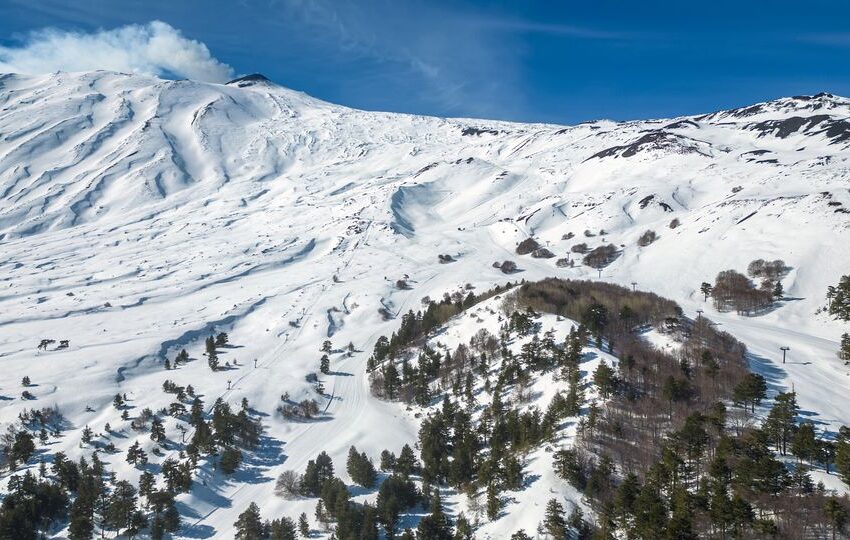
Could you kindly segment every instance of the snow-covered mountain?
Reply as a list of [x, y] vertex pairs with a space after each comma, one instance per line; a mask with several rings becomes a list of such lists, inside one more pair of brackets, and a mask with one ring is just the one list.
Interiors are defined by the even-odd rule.
[[[181, 497], [185, 536], [229, 538], [237, 515], [253, 500], [267, 517], [311, 513], [315, 501], [289, 501], [273, 496], [274, 479], [283, 468], [300, 470], [323, 449], [341, 465], [351, 444], [373, 456], [415, 441], [417, 424], [400, 406], [370, 398], [364, 363], [377, 337], [398, 327], [387, 315], [417, 309], [423, 297], [439, 298], [468, 284], [483, 290], [509, 279], [551, 276], [598, 278], [649, 290], [678, 301], [691, 316], [699, 308], [748, 345], [755, 368], [769, 372], [776, 388], [795, 386], [800, 404], [828, 428], [850, 423], [850, 375], [835, 355], [843, 326], [816, 312], [825, 302], [824, 293], [850, 266], [850, 100], [828, 94], [785, 98], [738, 109], [671, 119], [624, 122], [601, 121], [569, 126], [436, 118], [355, 110], [322, 102], [254, 75], [221, 85], [102, 72], [37, 76], [0, 75], [0, 360], [5, 371], [0, 386], [0, 424], [9, 425], [24, 408], [58, 406], [70, 423], [63, 437], [50, 441], [49, 451], [80, 455], [79, 434], [86, 425], [96, 432], [122, 424], [111, 403], [116, 393], [126, 393], [133, 407], [159, 409], [171, 401], [160, 389], [165, 379], [194, 386], [211, 405], [217, 396], [236, 404], [246, 396], [254, 409], [267, 415], [261, 450], [231, 479], [207, 470], [191, 494]], [[742, 271], [757, 258], [784, 260], [792, 269], [783, 282], [787, 298], [775, 310], [756, 318], [715, 312], [699, 291], [700, 283], [729, 268]], [[273, 415], [285, 391], [296, 400], [315, 395], [305, 375], [318, 369], [319, 348], [326, 338], [337, 348], [352, 342], [360, 353], [333, 355], [334, 370], [354, 375], [328, 378], [327, 422], [291, 423]], [[555, 261], [515, 255], [516, 244], [531, 236], [561, 258], [578, 242], [621, 246], [623, 255], [600, 273], [588, 267], [560, 268]], [[221, 359], [238, 365], [214, 374], [202, 360], [165, 372], [162, 362], [183, 348], [200, 359], [205, 339], [212, 331], [228, 332], [232, 346]], [[104, 458], [119, 475], [138, 476], [119, 453]], [[523, 272], [507, 278], [492, 262], [513, 259]], [[68, 348], [36, 350], [41, 339], [70, 340]], [[31, 377], [33, 401], [20, 400], [22, 377]], [[656, 242], [640, 248], [636, 239], [648, 229], [658, 233]], [[130, 433], [113, 441], [123, 451], [137, 438]], [[168, 422], [169, 438], [180, 440], [177, 422]], [[779, 346], [790, 346], [789, 363], [781, 364]], [[439, 254], [450, 254], [457, 262], [440, 265]]]

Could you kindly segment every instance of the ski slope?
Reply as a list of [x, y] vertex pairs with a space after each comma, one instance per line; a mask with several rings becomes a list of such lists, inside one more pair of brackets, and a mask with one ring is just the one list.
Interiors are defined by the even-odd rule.
[[[602, 121], [570, 126], [436, 118], [354, 110], [326, 103], [253, 76], [222, 85], [104, 72], [0, 76], [0, 359], [6, 375], [0, 381], [0, 422], [5, 430], [24, 408], [58, 406], [68, 421], [67, 429], [41, 449], [46, 460], [57, 451], [80, 456], [79, 435], [86, 425], [119, 450], [103, 458], [119, 476], [135, 480], [140, 472], [124, 462], [125, 449], [137, 439], [147, 451], [154, 447], [147, 434], [134, 432], [111, 405], [115, 393], [127, 393], [131, 416], [144, 408], [160, 409], [173, 400], [160, 389], [166, 379], [193, 385], [209, 408], [218, 396], [237, 406], [245, 396], [266, 427], [261, 446], [230, 479], [203, 468], [191, 494], [179, 497], [185, 538], [231, 538], [235, 519], [253, 500], [266, 518], [312, 514], [315, 500], [284, 501], [273, 494], [274, 480], [283, 469], [299, 470], [322, 449], [330, 453], [342, 478], [350, 444], [374, 457], [415, 441], [418, 423], [400, 406], [370, 397], [364, 367], [375, 340], [398, 326], [377, 312], [383, 306], [395, 315], [419, 309], [422, 297], [439, 298], [468, 284], [482, 290], [509, 280], [556, 276], [601, 279], [649, 290], [677, 301], [691, 317], [699, 309], [749, 346], [751, 366], [767, 376], [772, 392], [794, 388], [807, 418], [829, 431], [850, 423], [850, 371], [835, 356], [844, 325], [815, 312], [825, 304], [824, 290], [850, 269], [850, 100], [826, 94], [785, 98], [736, 110], [673, 119], [626, 122]], [[742, 271], [756, 258], [783, 259], [793, 270], [783, 281], [787, 297], [775, 310], [755, 318], [715, 312], [698, 288], [726, 268]], [[577, 243], [617, 245], [623, 254], [600, 274], [588, 267], [558, 268], [553, 260], [515, 255], [515, 244], [532, 235], [561, 258]], [[289, 422], [274, 413], [284, 392], [296, 400], [317, 396], [304, 376], [317, 370], [323, 340], [332, 340], [331, 375], [321, 377], [328, 396], [320, 421]], [[221, 356], [232, 368], [212, 373], [202, 355], [204, 337], [226, 331], [232, 344]], [[183, 347], [194, 360], [174, 371], [162, 368]], [[511, 516], [486, 528], [494, 538], [511, 530], [519, 518]], [[522, 272], [506, 277], [492, 262], [513, 259]], [[36, 350], [41, 339], [70, 340], [68, 349]], [[636, 239], [649, 228], [660, 236], [652, 245], [638, 248]], [[22, 377], [30, 376], [34, 400], [21, 400]], [[167, 418], [168, 439], [180, 442], [179, 422]], [[457, 262], [440, 265], [437, 254], [451, 254]], [[790, 346], [787, 364], [782, 364], [779, 346]], [[341, 351], [350, 341], [358, 351], [349, 357]], [[407, 279], [411, 289], [398, 289], [398, 279]], [[114, 434], [102, 436], [107, 421]], [[165, 457], [150, 456], [153, 467]]]

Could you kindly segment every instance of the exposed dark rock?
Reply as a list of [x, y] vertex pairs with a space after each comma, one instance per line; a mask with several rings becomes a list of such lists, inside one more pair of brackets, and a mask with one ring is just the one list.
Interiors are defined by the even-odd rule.
[[473, 127], [467, 127], [463, 129], [461, 134], [464, 136], [480, 136], [484, 134], [494, 135], [498, 135], [500, 132], [494, 129], [488, 129]]
[[228, 81], [226, 84], [229, 85], [234, 85], [238, 87], [242, 87], [251, 86], [260, 83], [272, 83], [269, 79], [263, 75], [258, 73], [254, 73]]
[[[652, 194], [647, 196], [640, 200], [638, 204], [640, 209], [644, 209], [651, 203], [655, 200], [655, 196], [656, 195]], [[673, 210], [670, 205], [663, 201], [656, 201], [656, 204], [662, 208], [666, 212], [672, 212]]]
[[830, 118], [828, 115], [816, 115], [808, 117], [803, 117], [795, 116], [780, 120], [769, 120], [750, 125], [749, 128], [760, 132], [760, 137], [771, 134], [779, 138], [783, 139], [801, 130], [806, 131]]
[[636, 140], [628, 144], [611, 147], [601, 151], [593, 155], [585, 161], [588, 161], [595, 158], [619, 157], [628, 158], [642, 152], [654, 150], [659, 150], [677, 154], [687, 154], [691, 153], [704, 154], [698, 150], [696, 146], [687, 139], [675, 134], [663, 131], [654, 131], [645, 134]]
[[699, 128], [699, 125], [695, 122], [691, 120], [679, 120], [681, 121], [674, 122], [664, 126], [664, 129], [681, 129], [691, 127]]

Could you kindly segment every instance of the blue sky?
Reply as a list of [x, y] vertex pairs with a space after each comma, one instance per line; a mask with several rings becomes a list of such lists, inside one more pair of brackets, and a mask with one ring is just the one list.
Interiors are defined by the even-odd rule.
[[[188, 39], [206, 44], [211, 59], [197, 60], [227, 66], [235, 74], [260, 72], [279, 83], [329, 101], [360, 108], [438, 115], [571, 123], [600, 118], [624, 119], [671, 116], [717, 110], [781, 96], [826, 91], [850, 96], [850, 2], [839, 0], [640, 1], [548, 2], [520, 1], [442, 0], [242, 0], [238, 1], [132, 0], [1, 0], [0, 5], [0, 64], [14, 65], [35, 55], [50, 56], [33, 68], [72, 69], [78, 61], [105, 62], [89, 48], [99, 46], [97, 38], [80, 45], [80, 36], [160, 20]], [[137, 69], [188, 76], [206, 72], [167, 62], [161, 53], [151, 53]], [[45, 40], [44, 28], [53, 29], [53, 37], [71, 31], [81, 49], [69, 47], [65, 55], [44, 50], [65, 47], [66, 41]]]

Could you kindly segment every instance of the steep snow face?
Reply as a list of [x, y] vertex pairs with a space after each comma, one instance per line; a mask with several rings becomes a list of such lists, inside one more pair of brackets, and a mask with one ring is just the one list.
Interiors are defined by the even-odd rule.
[[[366, 358], [378, 336], [391, 333], [397, 324], [386, 316], [418, 308], [422, 296], [437, 298], [468, 283], [483, 289], [510, 279], [552, 276], [599, 278], [650, 290], [678, 301], [690, 315], [698, 308], [749, 345], [752, 365], [769, 376], [772, 392], [795, 386], [801, 406], [830, 429], [850, 422], [850, 375], [834, 355], [843, 326], [814, 312], [825, 303], [824, 290], [850, 268], [850, 181], [848, 176], [850, 101], [830, 95], [795, 97], [707, 115], [640, 122], [594, 122], [571, 127], [435, 118], [360, 111], [327, 104], [253, 76], [221, 85], [98, 72], [39, 76], [0, 75], [0, 354], [5, 372], [0, 391], [0, 421], [10, 424], [24, 408], [58, 405], [68, 420], [68, 432], [45, 449], [77, 455], [80, 430], [87, 425], [99, 433], [107, 422], [122, 436], [111, 438], [120, 452], [105, 458], [121, 477], [138, 474], [123, 463], [123, 451], [137, 438], [151, 449], [148, 435], [134, 433], [110, 404], [115, 393], [126, 393], [134, 410], [166, 407], [172, 399], [160, 390], [164, 379], [194, 386], [209, 406], [218, 396], [235, 403], [245, 397], [266, 416], [263, 446], [232, 479], [203, 468], [193, 494], [182, 497], [187, 536], [232, 537], [232, 522], [251, 500], [258, 502], [267, 518], [312, 511], [313, 501], [282, 501], [273, 496], [274, 477], [284, 468], [299, 470], [323, 448], [341, 468], [351, 443], [373, 456], [415, 440], [416, 427], [398, 406], [370, 399], [364, 374]], [[731, 267], [741, 271], [755, 258], [782, 259], [793, 269], [783, 282], [788, 299], [757, 319], [715, 312], [698, 291], [700, 283]], [[303, 376], [317, 370], [320, 344], [329, 337], [336, 348], [352, 342], [361, 353], [332, 353], [333, 375], [325, 377], [327, 422], [290, 424], [273, 413], [285, 391], [294, 399], [317, 397]], [[561, 258], [577, 243], [617, 245], [623, 253], [601, 273], [588, 267], [558, 268], [553, 260], [516, 256], [514, 246], [530, 235]], [[233, 345], [221, 359], [239, 362], [229, 370], [212, 373], [202, 358], [203, 340], [212, 330], [229, 332]], [[196, 361], [166, 373], [162, 362], [184, 347]], [[492, 262], [514, 259], [523, 273], [505, 277]], [[70, 339], [68, 348], [36, 351], [40, 339]], [[650, 228], [660, 237], [648, 247], [637, 247], [637, 237]], [[24, 375], [31, 377], [33, 401], [18, 400]], [[168, 437], [179, 442], [178, 420], [167, 419]], [[788, 364], [777, 363], [780, 346], [791, 346]], [[440, 264], [437, 254], [450, 254], [457, 262]], [[395, 285], [405, 276], [410, 289]]]

